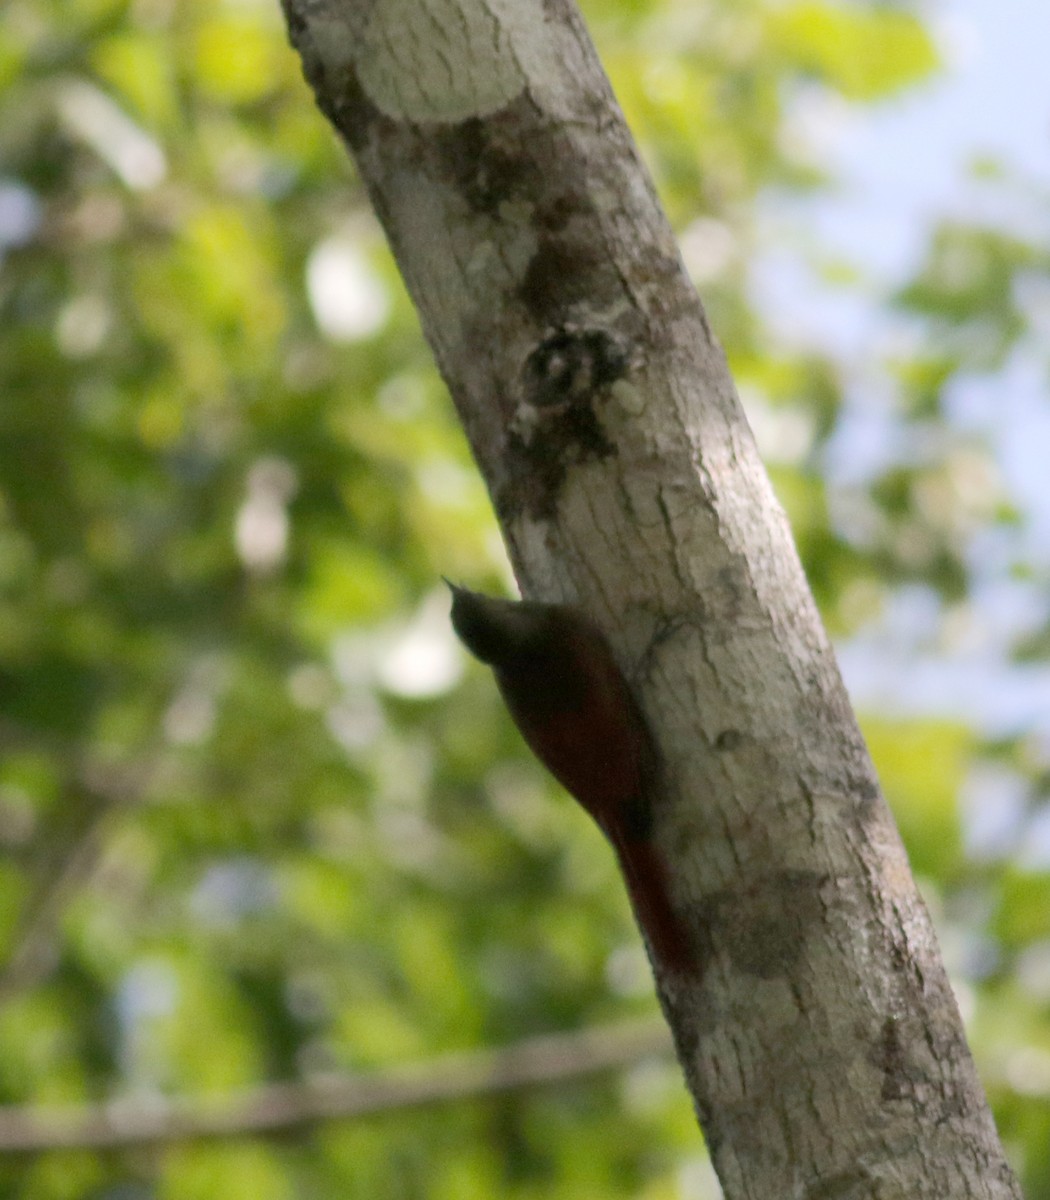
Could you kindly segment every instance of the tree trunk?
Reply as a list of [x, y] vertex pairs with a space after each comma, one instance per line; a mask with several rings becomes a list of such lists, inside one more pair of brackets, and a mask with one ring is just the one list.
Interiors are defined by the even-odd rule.
[[524, 595], [581, 606], [605, 632], [656, 735], [662, 766], [653, 839], [671, 869], [673, 903], [699, 951], [692, 973], [656, 969], [658, 989], [724, 1192], [730, 1200], [1019, 1197], [982, 1094], [933, 936], [779, 508], [760, 463], [726, 365], [572, 0], [284, 0], [290, 31], [320, 105], [352, 150], [485, 476]]

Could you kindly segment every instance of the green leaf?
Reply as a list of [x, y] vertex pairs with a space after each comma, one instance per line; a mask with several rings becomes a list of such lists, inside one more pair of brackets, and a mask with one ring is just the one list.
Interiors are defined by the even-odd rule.
[[869, 101], [886, 97], [926, 78], [939, 66], [939, 58], [929, 33], [918, 18], [898, 8], [887, 6], [868, 8], [805, 0], [772, 8], [767, 18], [767, 35], [775, 50], [850, 98]]
[[894, 813], [915, 871], [936, 879], [949, 878], [961, 861], [962, 843], [957, 799], [975, 750], [975, 735], [966, 727], [952, 722], [931, 720], [895, 721], [866, 716], [861, 724], [884, 791]]

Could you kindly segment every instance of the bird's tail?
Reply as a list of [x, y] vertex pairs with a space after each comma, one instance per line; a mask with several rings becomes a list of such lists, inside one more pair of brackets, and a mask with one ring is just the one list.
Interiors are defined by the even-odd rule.
[[661, 966], [679, 972], [687, 972], [693, 965], [693, 950], [687, 928], [672, 906], [669, 889], [669, 875], [666, 864], [659, 851], [649, 839], [616, 839], [616, 846], [634, 912], [646, 938], [651, 954]]

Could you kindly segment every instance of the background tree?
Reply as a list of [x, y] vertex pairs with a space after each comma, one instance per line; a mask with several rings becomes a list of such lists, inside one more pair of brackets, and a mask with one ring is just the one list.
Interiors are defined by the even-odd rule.
[[[104, 3], [10, 4], [0, 35], [0, 233], [6, 246], [0, 285], [0, 665], [5, 976], [0, 1024], [0, 1089], [16, 1105], [207, 1096], [260, 1082], [383, 1066], [652, 1011], [649, 978], [605, 847], [522, 754], [481, 673], [463, 672], [432, 585], [439, 571], [495, 586], [504, 571], [480, 485], [371, 218], [349, 211], [344, 156], [319, 121], [272, 7]], [[1048, 263], [1037, 236], [1046, 195], [983, 166], [983, 194], [1029, 221], [946, 221], [913, 280], [893, 297], [895, 342], [850, 360], [785, 338], [755, 301], [748, 266], [763, 230], [752, 207], [816, 193], [826, 182], [798, 142], [792, 102], [815, 89], [864, 104], [932, 72], [937, 57], [923, 28], [901, 11], [713, 4], [590, 7], [596, 37], [727, 348], [825, 616], [849, 657], [870, 645], [943, 650], [991, 629], [991, 651], [1035, 665], [1005, 675], [1004, 705], [1025, 691], [1046, 651], [1042, 522], [995, 478], [998, 370], [1045, 369], [1036, 343]], [[2, 1187], [17, 1196], [408, 1195], [713, 1195], [676, 1066], [648, 1056], [626, 1073], [405, 1115], [326, 1125], [297, 1142], [244, 1137], [126, 1152], [37, 1153], [4, 1161]], [[1049, 1196], [1046, 995], [1045, 742], [1017, 718], [991, 727], [901, 714], [913, 673], [864, 727], [936, 916], [998, 1120], [1031, 1197]], [[844, 470], [850, 431], [877, 406], [882, 453]], [[812, 267], [843, 304], [870, 283], [815, 252]]]

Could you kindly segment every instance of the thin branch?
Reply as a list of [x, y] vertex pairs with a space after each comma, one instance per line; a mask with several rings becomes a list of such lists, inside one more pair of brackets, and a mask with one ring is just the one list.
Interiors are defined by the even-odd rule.
[[[155, 776], [160, 762], [154, 753], [128, 765], [104, 764], [88, 761], [75, 765], [69, 787], [85, 794], [94, 803], [91, 813], [56, 856], [57, 860], [25, 906], [13, 937], [13, 946], [0, 970], [0, 1006], [35, 986], [47, 975], [55, 960], [55, 934], [68, 905], [94, 874], [105, 848], [108, 832], [119, 816], [137, 804]], [[0, 740], [22, 745], [30, 738], [44, 743], [53, 753], [57, 744], [30, 734], [5, 719], [0, 722]], [[69, 750], [62, 746], [64, 756]]]
[[15, 934], [13, 949], [0, 973], [0, 1006], [34, 987], [46, 977], [55, 961], [55, 935], [63, 915], [72, 899], [93, 874], [99, 862], [106, 840], [105, 836], [118, 811], [125, 807], [125, 803], [109, 802], [99, 808], [84, 833], [67, 847], [54, 874], [40, 885], [26, 907]]
[[462, 1053], [361, 1076], [333, 1076], [317, 1082], [273, 1084], [229, 1096], [172, 1099], [131, 1097], [106, 1104], [59, 1109], [18, 1106], [0, 1107], [0, 1152], [29, 1153], [60, 1149], [116, 1149], [147, 1143], [274, 1133], [330, 1121], [468, 1099], [590, 1075], [629, 1065], [645, 1057], [671, 1055], [671, 1042], [665, 1023], [648, 1019], [577, 1032], [534, 1037], [500, 1049]]

